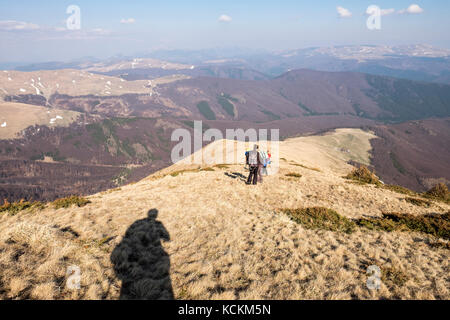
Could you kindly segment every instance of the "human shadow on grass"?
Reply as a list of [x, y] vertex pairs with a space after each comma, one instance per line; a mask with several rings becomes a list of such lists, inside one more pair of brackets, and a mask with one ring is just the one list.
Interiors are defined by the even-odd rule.
[[233, 178], [231, 179], [235, 179], [240, 178], [238, 179], [245, 182], [247, 178], [247, 177], [240, 173], [236, 172], [228, 173], [230, 172], [225, 172], [224, 174], [228, 177]]
[[170, 240], [169, 234], [162, 223], [156, 220], [158, 213], [158, 209], [151, 209], [148, 213], [148, 217], [144, 219], [134, 222], [127, 230], [123, 239], [116, 247], [113, 251], [110, 258], [112, 263], [117, 277], [122, 280], [122, 285], [120, 295], [120, 299], [125, 300], [169, 300], [174, 299], [173, 291], [170, 276], [170, 257], [165, 251], [161, 244], [161, 240], [166, 241]]

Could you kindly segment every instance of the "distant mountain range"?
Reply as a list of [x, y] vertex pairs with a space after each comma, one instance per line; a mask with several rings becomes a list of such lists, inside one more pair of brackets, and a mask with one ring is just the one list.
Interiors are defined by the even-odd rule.
[[[374, 131], [380, 139], [372, 140], [372, 164], [384, 180], [423, 191], [434, 181], [450, 182], [450, 155], [442, 145], [447, 146], [450, 138], [450, 84], [418, 81], [351, 71], [336, 71], [370, 64], [377, 65], [393, 63], [391, 59], [401, 59], [404, 64], [392, 65], [408, 73], [418, 66], [407, 67], [415, 58], [427, 65], [419, 72], [444, 73], [448, 57], [445, 51], [422, 46], [399, 48], [365, 46], [361, 47], [317, 48], [269, 54], [247, 55], [239, 59], [235, 57], [207, 55], [208, 60], [199, 64], [174, 59], [170, 62], [154, 58], [116, 58], [103, 61], [84, 59], [73, 65], [47, 64], [43, 71], [0, 71], [0, 107], [2, 111], [0, 118], [0, 196], [12, 199], [29, 198], [49, 200], [66, 195], [96, 192], [137, 180], [170, 164], [170, 153], [174, 143], [169, 140], [174, 128], [184, 128], [193, 131], [193, 120], [203, 120], [205, 129], [212, 127], [222, 130], [237, 128], [279, 128], [281, 138], [324, 132], [333, 128], [360, 127]], [[302, 61], [306, 64], [314, 62], [335, 72], [306, 69], [288, 70]], [[35, 65], [21, 69], [30, 70], [43, 66]], [[203, 56], [197, 52], [197, 61]]]
[[[413, 80], [446, 83], [450, 83], [450, 49], [441, 49], [426, 45], [396, 46], [384, 46], [362, 45], [355, 46], [319, 47], [273, 52], [258, 50], [246, 50], [234, 48], [227, 49], [193, 50], [164, 50], [156, 51], [137, 57], [125, 57], [121, 56], [102, 61], [92, 58], [86, 58], [66, 63], [62, 62], [55, 62], [41, 63], [17, 67], [16, 70], [23, 71], [49, 70], [69, 68], [106, 72], [110, 75], [122, 75], [130, 80], [148, 79], [176, 73], [181, 73], [194, 76], [213, 76], [237, 79], [254, 80], [276, 77], [291, 70], [304, 68], [322, 71], [350, 71], [403, 78]], [[163, 63], [170, 64], [179, 64], [174, 68], [160, 68]], [[143, 64], [136, 61], [153, 59], [153, 64]], [[155, 59], [164, 61], [159, 64]], [[191, 65], [195, 65], [195, 69], [191, 69]]]
[[268, 80], [243, 80], [215, 77], [195, 77], [161, 78], [151, 81], [124, 81], [112, 76], [102, 76], [82, 71], [61, 70], [56, 73], [47, 71], [28, 73], [4, 73], [5, 80], [0, 87], [4, 101], [40, 105], [113, 117], [126, 117], [130, 116], [149, 117], [161, 116], [177, 118], [263, 122], [300, 117], [306, 117], [326, 115], [343, 116], [354, 116], [367, 119], [392, 122], [423, 119], [431, 117], [450, 117], [450, 85], [422, 82], [351, 72], [325, 72], [302, 69], [288, 72], [278, 77]]

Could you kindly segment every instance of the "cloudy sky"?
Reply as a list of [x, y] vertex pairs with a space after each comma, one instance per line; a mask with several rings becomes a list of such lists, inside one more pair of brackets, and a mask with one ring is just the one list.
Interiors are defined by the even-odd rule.
[[[363, 44], [385, 44], [390, 45], [423, 43], [450, 49], [450, 0], [397, 0], [393, 1], [377, 0], [366, 1], [362, 0], [321, 1], [289, 0], [268, 1], [262, 0], [229, 0], [225, 1], [201, 0], [180, 1], [88, 0], [55, 1], [51, 0], [0, 0], [0, 62], [36, 62], [57, 60], [65, 61], [91, 55], [101, 58], [117, 55], [135, 55], [157, 49], [194, 49], [224, 47], [238, 47], [275, 50], [320, 46]], [[366, 25], [368, 7], [375, 4], [381, 8], [381, 30], [369, 30]], [[68, 10], [70, 5], [76, 5], [80, 10], [79, 21], [77, 17], [77, 10]], [[71, 22], [68, 27], [67, 19], [72, 16]]]

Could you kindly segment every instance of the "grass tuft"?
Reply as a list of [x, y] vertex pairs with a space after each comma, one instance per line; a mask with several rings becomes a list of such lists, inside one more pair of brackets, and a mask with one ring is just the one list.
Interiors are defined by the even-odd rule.
[[56, 209], [65, 208], [69, 208], [70, 206], [75, 205], [79, 207], [83, 207], [92, 202], [87, 199], [82, 197], [76, 196], [71, 196], [69, 197], [63, 198], [55, 200], [52, 204], [55, 210]]
[[185, 170], [181, 170], [175, 171], [169, 174], [173, 177], [176, 177], [180, 175], [180, 174], [192, 172], [197, 172], [200, 170], [198, 169], [183, 169]]
[[33, 202], [29, 201], [26, 201], [23, 199], [17, 202], [10, 203], [7, 199], [4, 199], [4, 203], [0, 207], [0, 213], [8, 212], [9, 215], [15, 215], [19, 212], [29, 209], [36, 209], [41, 210], [45, 208], [45, 204], [41, 202], [37, 201]]
[[302, 176], [302, 175], [298, 173], [291, 172], [285, 175], [287, 177], [301, 178]]
[[362, 219], [358, 219], [356, 223], [357, 223], [358, 226], [368, 228], [366, 229], [377, 231], [384, 231], [388, 232], [397, 231], [406, 231], [409, 229], [405, 227], [407, 226], [400, 225], [396, 223], [396, 222], [389, 219], [369, 218], [367, 218]]
[[213, 168], [224, 169], [229, 169], [230, 167], [229, 165], [223, 164], [218, 164], [213, 166], [215, 167]]
[[180, 174], [189, 173], [197, 173], [203, 171], [212, 172], [210, 171], [215, 171], [214, 168], [210, 167], [200, 168], [201, 167], [194, 169], [187, 169], [175, 171], [169, 174], [173, 177], [176, 177], [180, 175]]
[[406, 201], [414, 205], [424, 207], [430, 207], [432, 206], [432, 202], [423, 199], [417, 198], [408, 197], [404, 199], [406, 200]]
[[[119, 187], [119, 188], [110, 189], [102, 192], [99, 194], [104, 195], [112, 193], [123, 190]], [[131, 186], [131, 183], [130, 184]]]
[[363, 185], [367, 185], [367, 183], [361, 181], [353, 180], [349, 180], [344, 182], [348, 184], [361, 185], [361, 186]]
[[382, 184], [374, 172], [370, 171], [366, 166], [361, 166], [360, 168], [356, 168], [350, 173], [346, 176], [344, 177], [347, 179], [356, 181], [363, 184], [373, 184], [378, 186], [382, 185]]
[[434, 241], [429, 243], [429, 246], [436, 249], [443, 249], [450, 250], [450, 243], [448, 242]]
[[282, 209], [281, 211], [285, 214], [289, 216], [292, 220], [302, 225], [307, 229], [319, 229], [333, 231], [337, 231], [346, 233], [350, 233], [354, 232], [356, 225], [354, 222], [339, 214], [335, 211], [331, 209], [320, 207], [313, 207], [311, 208], [289, 209]]
[[450, 212], [443, 214], [431, 214], [416, 216], [410, 214], [392, 213], [383, 213], [383, 218], [365, 218], [357, 220], [356, 224], [371, 230], [378, 230], [390, 232], [393, 231], [402, 231], [419, 232], [429, 234], [439, 238], [450, 239]]
[[382, 187], [385, 189], [398, 193], [412, 196], [416, 196], [417, 194], [417, 193], [407, 188], [397, 185], [383, 185]]
[[381, 280], [385, 283], [391, 286], [395, 286], [400, 287], [404, 285], [409, 279], [409, 277], [406, 273], [401, 270], [394, 267], [384, 267], [380, 269], [382, 274]]
[[443, 184], [444, 183], [439, 183], [428, 191], [421, 196], [423, 196], [430, 199], [444, 202], [448, 204], [450, 204], [450, 193], [448, 189], [447, 185]]
[[291, 162], [290, 165], [301, 167], [307, 169], [318, 172], [323, 172], [318, 168], [310, 167], [300, 164], [293, 162]]

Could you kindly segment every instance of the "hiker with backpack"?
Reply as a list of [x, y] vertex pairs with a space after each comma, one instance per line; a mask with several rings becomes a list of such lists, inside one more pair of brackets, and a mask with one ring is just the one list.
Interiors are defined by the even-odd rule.
[[261, 151], [262, 156], [263, 164], [262, 170], [261, 171], [262, 175], [268, 176], [268, 173], [267, 168], [270, 162], [270, 157], [269, 159], [268, 153], [263, 151], [262, 153]]
[[260, 162], [258, 165], [258, 182], [262, 183], [263, 181], [263, 175], [265, 170], [264, 170], [266, 166], [267, 156], [265, 152], [263, 151], [259, 151]]
[[263, 175], [264, 175], [268, 176], [268, 168], [271, 163], [271, 154], [269, 149], [265, 154], [266, 156], [264, 160], [264, 166], [262, 170]]
[[248, 158], [248, 162], [250, 169], [250, 173], [247, 180], [246, 184], [251, 184], [256, 185], [258, 180], [258, 173], [260, 165], [262, 164], [259, 151], [257, 150], [259, 149], [258, 145], [254, 145], [254, 146], [253, 150], [249, 152]]
[[249, 168], [249, 155], [250, 151], [246, 151], [245, 154], [246, 162], [244, 167], [245, 169]]

